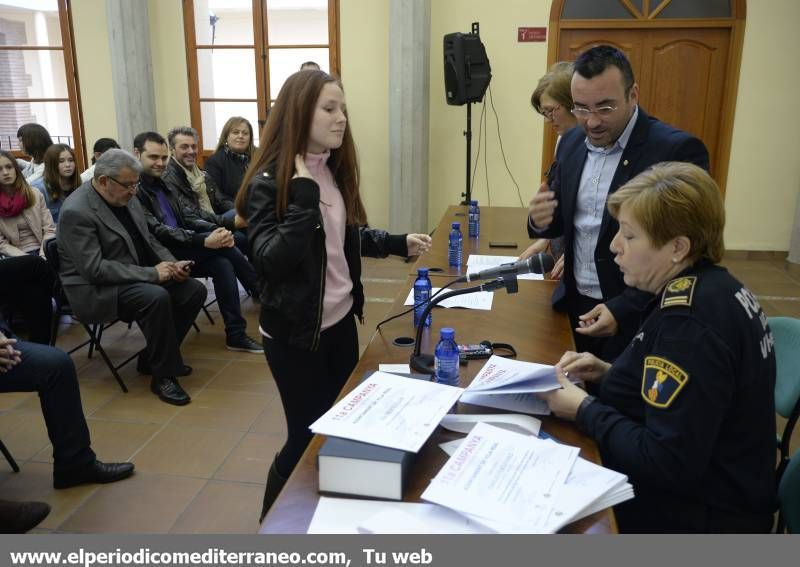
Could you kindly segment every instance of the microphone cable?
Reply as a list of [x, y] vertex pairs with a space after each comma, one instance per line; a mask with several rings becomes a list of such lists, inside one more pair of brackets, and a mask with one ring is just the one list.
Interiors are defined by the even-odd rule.
[[429, 302], [440, 293], [446, 290], [449, 286], [459, 282], [460, 278], [457, 278], [447, 283], [436, 292], [432, 294], [429, 299], [414, 305], [411, 307], [395, 315], [389, 317], [379, 322], [376, 326], [376, 331], [379, 331], [381, 326], [384, 324], [411, 312], [416, 308], [424, 305]]

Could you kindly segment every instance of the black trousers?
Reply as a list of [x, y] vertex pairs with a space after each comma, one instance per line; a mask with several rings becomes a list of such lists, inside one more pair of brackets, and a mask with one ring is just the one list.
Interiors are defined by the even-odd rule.
[[194, 279], [190, 278], [181, 283], [171, 281], [164, 284], [138, 283], [119, 286], [118, 301], [118, 315], [124, 321], [136, 321], [145, 337], [147, 344], [142, 355], [149, 363], [153, 376], [161, 378], [175, 376], [183, 370], [183, 362], [179, 347], [205, 301], [207, 291], [204, 285]]
[[0, 392], [26, 392], [37, 391], [49, 438], [53, 446], [54, 472], [63, 472], [93, 462], [96, 456], [90, 447], [89, 432], [83, 412], [75, 368], [71, 358], [64, 352], [56, 348], [19, 340], [13, 347], [21, 352], [21, 362], [12, 368], [6, 373], [0, 374]]
[[7, 304], [24, 319], [28, 327], [30, 341], [48, 345], [51, 341], [52, 309], [52, 297], [54, 278], [52, 270], [45, 260], [38, 256], [25, 255], [0, 259], [0, 304]]
[[332, 406], [358, 361], [358, 338], [354, 316], [350, 313], [338, 323], [321, 333], [319, 347], [315, 352], [294, 347], [283, 341], [263, 338], [265, 355], [279, 390], [287, 424], [288, 439], [276, 457], [277, 471], [285, 478], [289, 476], [305, 450], [313, 435], [308, 427]]
[[222, 317], [224, 322], [227, 339], [238, 338], [245, 334], [246, 326], [246, 319], [242, 316], [237, 277], [249, 291], [257, 289], [254, 270], [242, 253], [235, 247], [218, 249], [183, 247], [175, 247], [170, 250], [177, 259], [194, 261], [195, 265], [192, 269], [192, 276], [197, 277], [211, 277]]
[[607, 341], [606, 337], [593, 337], [582, 335], [574, 330], [579, 327], [579, 316], [585, 314], [604, 301], [599, 300], [573, 292], [568, 294], [566, 299], [567, 309], [574, 341], [575, 342], [576, 352], [589, 352], [600, 358], [603, 358], [604, 347]]

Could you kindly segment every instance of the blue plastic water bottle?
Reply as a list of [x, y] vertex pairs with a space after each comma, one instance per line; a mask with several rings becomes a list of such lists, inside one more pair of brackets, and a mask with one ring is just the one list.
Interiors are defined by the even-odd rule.
[[455, 386], [459, 386], [459, 354], [458, 347], [454, 339], [455, 332], [453, 328], [445, 327], [440, 329], [440, 340], [435, 349], [435, 381], [438, 383]]
[[452, 228], [449, 234], [448, 259], [448, 263], [450, 267], [455, 267], [460, 268], [462, 261], [462, 235], [459, 222], [452, 222]]
[[[429, 275], [428, 268], [418, 268], [418, 276], [413, 286], [414, 304], [415, 304], [414, 313], [414, 328], [418, 327], [421, 316], [427, 305], [427, 301], [431, 299], [432, 285]], [[432, 318], [429, 312], [423, 326], [430, 327]]]
[[478, 237], [480, 233], [480, 211], [477, 200], [471, 200], [470, 203], [468, 213], [468, 234], [470, 238]]

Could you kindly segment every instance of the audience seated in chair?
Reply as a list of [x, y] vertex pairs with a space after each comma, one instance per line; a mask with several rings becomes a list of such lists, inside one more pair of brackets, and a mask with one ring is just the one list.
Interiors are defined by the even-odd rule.
[[150, 231], [176, 258], [194, 262], [193, 273], [197, 276], [211, 277], [225, 326], [226, 346], [229, 350], [257, 353], [263, 353], [262, 345], [246, 335], [246, 321], [241, 312], [237, 277], [251, 290], [257, 289], [257, 279], [254, 269], [243, 255], [234, 245], [233, 234], [225, 228], [219, 227], [209, 232], [206, 223], [189, 214], [184, 216], [174, 189], [168, 187], [161, 178], [168, 159], [167, 145], [163, 137], [155, 132], [143, 132], [134, 139], [134, 152], [143, 167], [137, 198], [142, 204]]
[[215, 152], [208, 157], [205, 162], [205, 171], [221, 192], [231, 198], [235, 199], [243, 180], [244, 176], [254, 152], [254, 140], [252, 124], [242, 116], [233, 116], [226, 122], [221, 132]]
[[[48, 346], [16, 340], [4, 320], [0, 320], [0, 392], [38, 392], [48, 435], [53, 447], [53, 485], [57, 490], [88, 483], [110, 483], [126, 478], [133, 473], [134, 467], [132, 463], [104, 463], [98, 460], [90, 445], [90, 435], [82, 409], [80, 393], [74, 364], [68, 355], [61, 350]], [[5, 530], [13, 531], [15, 522], [28, 522], [43, 511], [40, 505], [37, 510], [24, 511], [19, 503], [16, 507], [0, 500], [0, 525]]]
[[22, 175], [19, 165], [13, 155], [5, 151], [0, 151], [0, 255], [9, 256], [36, 255], [44, 258], [44, 242], [56, 236], [56, 228], [51, 215], [46, 206], [43, 196], [29, 185]]
[[28, 123], [21, 125], [17, 132], [17, 136], [21, 151], [31, 157], [30, 161], [19, 159], [16, 160], [26, 181], [30, 183], [42, 177], [44, 169], [43, 157], [46, 151], [53, 143], [48, 131], [42, 125], [35, 123]]
[[44, 176], [31, 183], [32, 187], [40, 191], [55, 223], [57, 223], [60, 209], [67, 196], [82, 183], [76, 167], [74, 150], [65, 144], [53, 144], [44, 154]]
[[143, 373], [152, 373], [151, 390], [167, 403], [183, 406], [191, 400], [176, 379], [191, 372], [191, 368], [184, 365], [180, 350], [180, 344], [202, 306], [206, 296], [206, 287], [190, 277], [191, 262], [179, 261], [150, 234], [141, 205], [135, 196], [142, 167], [133, 155], [123, 150], [112, 149], [103, 154], [96, 163], [93, 179], [77, 189], [63, 205], [60, 216], [58, 245], [61, 284], [73, 311], [83, 322], [136, 321], [148, 343], [139, 357], [138, 369]]

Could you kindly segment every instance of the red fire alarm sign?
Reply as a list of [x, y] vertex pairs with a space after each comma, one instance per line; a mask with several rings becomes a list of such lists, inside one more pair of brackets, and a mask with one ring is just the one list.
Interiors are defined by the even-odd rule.
[[518, 42], [542, 42], [546, 41], [546, 27], [518, 27]]

